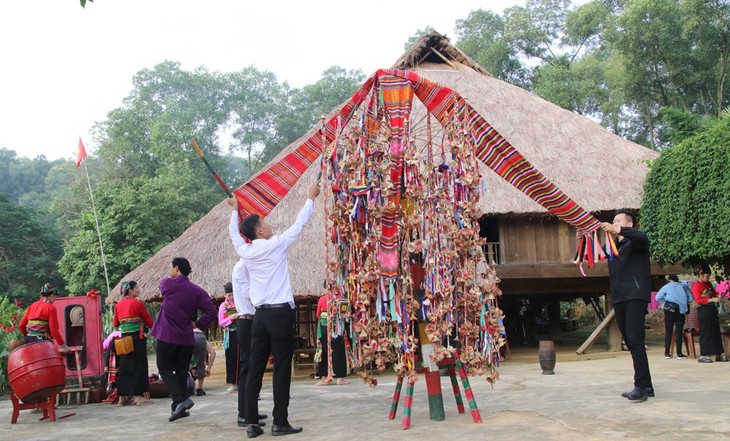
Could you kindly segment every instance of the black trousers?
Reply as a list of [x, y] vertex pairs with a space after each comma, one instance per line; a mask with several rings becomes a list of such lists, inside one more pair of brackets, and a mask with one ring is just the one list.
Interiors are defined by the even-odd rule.
[[[333, 375], [334, 378], [343, 378], [347, 376], [347, 366], [344, 339], [343, 335], [338, 337], [331, 339]], [[320, 339], [320, 343], [322, 348], [321, 359], [317, 367], [316, 375], [325, 379], [328, 375], [328, 354], [327, 331], [327, 325], [320, 325], [320, 332], [322, 336]]]
[[630, 351], [632, 356], [634, 371], [634, 387], [653, 387], [649, 368], [648, 359], [645, 346], [645, 318], [648, 311], [648, 302], [640, 300], [631, 300], [624, 302], [615, 303], [614, 307], [617, 324], [627, 347]]
[[273, 354], [274, 363], [273, 380], [273, 396], [274, 400], [273, 419], [273, 424], [280, 425], [288, 425], [288, 408], [290, 396], [291, 369], [294, 346], [294, 310], [288, 308], [257, 309], [253, 320], [251, 334], [251, 352], [249, 364], [249, 371], [246, 384], [245, 403], [246, 421], [256, 422], [258, 417], [258, 399], [269, 354]]
[[157, 340], [156, 345], [156, 360], [159, 373], [170, 394], [172, 401], [171, 409], [174, 411], [178, 403], [186, 400], [189, 396], [187, 385], [188, 371], [191, 362], [193, 350], [193, 345], [179, 345]]
[[677, 352], [677, 355], [682, 354], [683, 332], [685, 320], [685, 314], [681, 313], [680, 311], [672, 312], [664, 310], [665, 336], [665, 354], [670, 354], [671, 339], [673, 334], [675, 335], [675, 340]]
[[140, 396], [149, 391], [148, 367], [147, 348], [146, 346], [147, 342], [146, 338], [139, 338], [139, 332], [124, 333], [123, 336], [132, 335], [134, 352], [124, 355], [118, 356], [117, 361], [118, 366], [116, 383], [117, 387], [117, 391], [120, 396], [136, 395]]
[[698, 317], [700, 324], [700, 333], [699, 340], [700, 352], [701, 356], [719, 355], [724, 353], [722, 338], [720, 331], [719, 318], [717, 308], [712, 305], [702, 306], [698, 308]]
[[229, 332], [229, 347], [225, 349], [226, 375], [226, 384], [237, 384], [238, 372], [238, 344], [237, 331], [233, 330]]
[[249, 363], [251, 348], [251, 330], [253, 319], [238, 319], [237, 324], [237, 338], [239, 350], [238, 355], [239, 370], [238, 373], [238, 417], [246, 419], [245, 406], [245, 401], [246, 381], [249, 370]]

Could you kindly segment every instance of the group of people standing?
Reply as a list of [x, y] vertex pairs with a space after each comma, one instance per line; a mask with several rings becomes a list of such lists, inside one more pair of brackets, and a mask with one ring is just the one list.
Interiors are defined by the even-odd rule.
[[704, 363], [712, 363], [714, 355], [717, 362], [727, 362], [728, 358], [724, 352], [720, 327], [718, 310], [716, 306], [723, 300], [710, 282], [711, 271], [708, 265], [701, 265], [694, 271], [697, 278], [690, 291], [688, 286], [680, 282], [676, 275], [668, 275], [669, 282], [660, 289], [656, 296], [656, 300], [661, 302], [665, 319], [665, 358], [671, 359], [671, 345], [672, 335], [674, 335], [678, 359], [687, 359], [686, 355], [682, 353], [682, 336], [685, 331], [685, 315], [690, 312], [690, 303], [694, 301], [699, 325], [699, 336], [700, 356], [697, 362]]

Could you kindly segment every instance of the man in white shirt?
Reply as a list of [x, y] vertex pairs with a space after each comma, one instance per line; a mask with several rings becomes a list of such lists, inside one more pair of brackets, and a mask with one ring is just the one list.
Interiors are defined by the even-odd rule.
[[[288, 408], [290, 395], [291, 367], [294, 345], [294, 311], [295, 305], [289, 275], [287, 253], [313, 214], [314, 199], [319, 195], [319, 180], [308, 189], [308, 198], [292, 226], [280, 235], [273, 235], [271, 227], [257, 215], [249, 215], [240, 223], [240, 231], [243, 236], [251, 240], [251, 244], [236, 247], [238, 253], [244, 261], [249, 273], [250, 299], [256, 311], [251, 328], [251, 356], [245, 390], [245, 409], [247, 422], [258, 422], [258, 399], [269, 354], [273, 354], [274, 361], [273, 384], [274, 402], [272, 432], [274, 436], [300, 433], [304, 428], [291, 426], [288, 420]], [[259, 424], [248, 424], [247, 436], [252, 439], [264, 433]]]
[[[251, 341], [251, 330], [255, 309], [250, 299], [250, 284], [248, 271], [244, 259], [240, 258], [233, 268], [232, 273], [232, 281], [234, 301], [238, 315], [237, 326], [237, 335], [239, 351], [238, 358], [238, 406], [237, 425], [244, 428], [247, 424], [245, 410], [245, 385], [249, 368]], [[233, 246], [237, 253], [250, 245], [246, 243], [240, 234], [239, 229], [237, 202], [235, 197], [228, 198], [228, 203], [233, 208], [229, 224], [229, 235]], [[258, 414], [258, 421], [261, 426], [265, 425], [261, 420], [268, 418], [266, 414]]]

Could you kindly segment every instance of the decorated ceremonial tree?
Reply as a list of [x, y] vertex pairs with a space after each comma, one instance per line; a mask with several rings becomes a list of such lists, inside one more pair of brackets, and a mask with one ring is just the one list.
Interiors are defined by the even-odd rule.
[[[490, 383], [497, 377], [498, 348], [502, 345], [500, 312], [496, 305], [499, 290], [494, 272], [484, 261], [479, 233], [477, 203], [480, 196], [480, 177], [474, 147], [465, 129], [465, 121], [455, 115], [444, 129], [437, 123], [439, 142], [433, 138], [430, 118], [419, 129], [409, 122], [414, 89], [407, 80], [381, 77], [380, 87], [372, 88], [370, 103], [378, 103], [381, 91], [383, 106], [366, 106], [348, 121], [339, 120], [339, 135], [323, 161], [326, 192], [327, 279], [334, 298], [348, 299], [354, 338], [352, 352], [353, 364], [383, 369], [391, 362], [399, 375], [414, 378], [419, 363], [458, 357], [473, 375], [487, 370]], [[425, 327], [428, 345], [419, 340], [418, 323]], [[426, 134], [425, 139], [416, 137], [416, 133]]]

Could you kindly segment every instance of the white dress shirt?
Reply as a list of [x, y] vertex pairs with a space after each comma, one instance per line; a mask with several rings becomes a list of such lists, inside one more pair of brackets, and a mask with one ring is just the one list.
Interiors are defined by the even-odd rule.
[[313, 200], [308, 199], [299, 213], [293, 225], [281, 234], [272, 236], [268, 239], [256, 239], [250, 244], [234, 245], [238, 254], [245, 262], [245, 267], [249, 269], [250, 289], [250, 298], [253, 305], [289, 303], [293, 310], [295, 306], [288, 268], [287, 251], [297, 238], [310, 219], [313, 213]]
[[[234, 265], [231, 278], [232, 282], [234, 301], [238, 314], [255, 314], [255, 309], [250, 299], [250, 283], [248, 269], [245, 265], [245, 262], [241, 257], [238, 262]], [[238, 215], [237, 211], [232, 211], [231, 219], [229, 223], [229, 234], [232, 244], [238, 253], [239, 247], [245, 247], [249, 246], [241, 236], [238, 229]]]
[[251, 315], [255, 314], [255, 309], [250, 298], [250, 284], [248, 271], [242, 258], [234, 266], [232, 273], [232, 277], [233, 295], [236, 309], [239, 314], [247, 314]]

